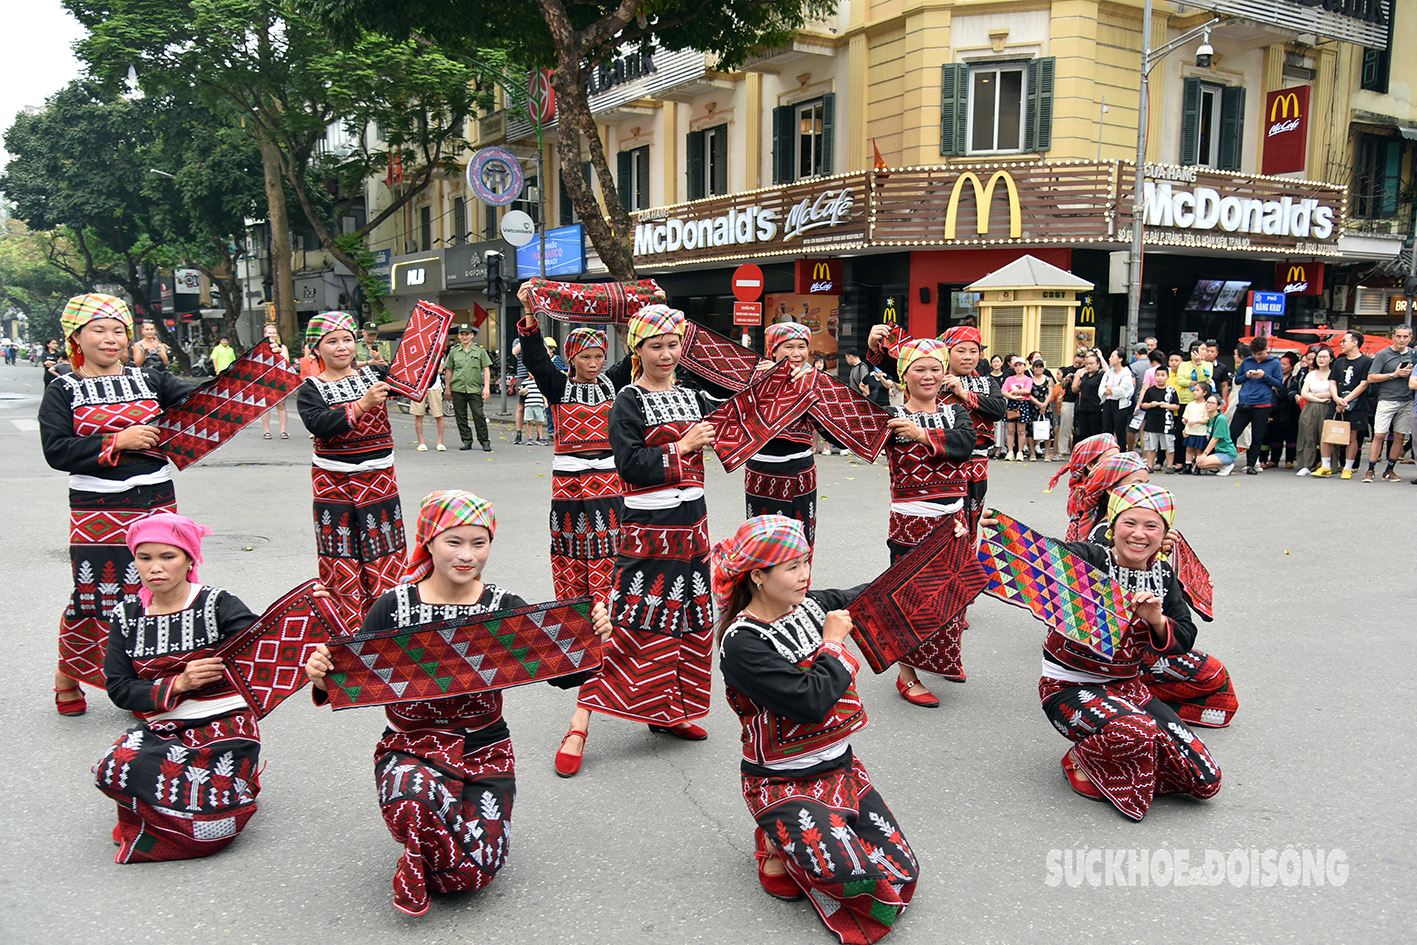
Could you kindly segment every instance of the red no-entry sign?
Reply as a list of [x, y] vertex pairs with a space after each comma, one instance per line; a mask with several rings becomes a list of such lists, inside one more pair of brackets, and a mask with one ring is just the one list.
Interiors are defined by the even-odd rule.
[[739, 266], [734, 272], [732, 279], [732, 290], [735, 298], [742, 302], [755, 302], [761, 297], [764, 286], [764, 279], [762, 269], [755, 264], [748, 263]]

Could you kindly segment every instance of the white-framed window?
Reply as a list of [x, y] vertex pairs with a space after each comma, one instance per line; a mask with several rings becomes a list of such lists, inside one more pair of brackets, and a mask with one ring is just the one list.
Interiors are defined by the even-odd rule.
[[630, 211], [650, 208], [650, 147], [646, 145], [640, 147], [619, 152], [617, 156], [617, 187], [621, 201], [625, 208]]
[[834, 93], [826, 93], [820, 97], [773, 108], [773, 143], [772, 162], [774, 183], [790, 183], [796, 180], [834, 173]]
[[821, 98], [795, 105], [796, 152], [797, 156], [795, 178], [800, 179], [820, 175], [824, 163], [825, 127], [824, 103]]
[[1222, 88], [1216, 85], [1202, 84], [1199, 93], [1199, 102], [1197, 116], [1197, 147], [1196, 164], [1200, 166], [1217, 167], [1219, 152], [1219, 133], [1221, 114]]
[[1023, 151], [1026, 89], [1026, 62], [985, 64], [969, 67], [968, 132], [969, 154]]

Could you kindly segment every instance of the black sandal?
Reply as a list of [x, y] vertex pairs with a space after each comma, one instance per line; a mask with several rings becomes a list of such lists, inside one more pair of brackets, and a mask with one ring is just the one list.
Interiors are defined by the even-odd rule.
[[267, 433], [263, 433], [263, 439], [270, 440], [272, 437], [270, 433], [266, 432]]

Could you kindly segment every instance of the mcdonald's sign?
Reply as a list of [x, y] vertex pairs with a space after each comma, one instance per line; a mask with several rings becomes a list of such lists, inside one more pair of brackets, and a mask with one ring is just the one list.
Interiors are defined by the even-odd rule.
[[1287, 294], [1310, 295], [1319, 295], [1323, 292], [1324, 274], [1324, 264], [1314, 262], [1281, 262], [1276, 264], [1275, 290]]
[[1271, 91], [1266, 98], [1266, 107], [1261, 117], [1264, 122], [1264, 132], [1261, 137], [1263, 151], [1262, 174], [1274, 174], [1303, 171], [1306, 163], [1310, 93], [1310, 86], [1305, 85]]
[[982, 183], [978, 175], [971, 171], [959, 176], [952, 187], [947, 209], [944, 232], [944, 240], [957, 240], [957, 219], [962, 187], [966, 182], [971, 185], [975, 199], [977, 223], [976, 230], [979, 235], [989, 234], [993, 196], [997, 186], [1002, 181], [1006, 187], [1009, 215], [1009, 239], [1021, 238], [1022, 223], [1019, 196], [1015, 181], [1007, 171], [999, 170], [989, 177], [987, 185]]
[[888, 297], [886, 301], [882, 317], [882, 322], [889, 324], [894, 324], [898, 323], [898, 315], [894, 297]]
[[843, 285], [843, 268], [841, 259], [798, 259], [795, 264], [796, 288], [797, 294], [816, 294], [837, 296], [841, 294]]

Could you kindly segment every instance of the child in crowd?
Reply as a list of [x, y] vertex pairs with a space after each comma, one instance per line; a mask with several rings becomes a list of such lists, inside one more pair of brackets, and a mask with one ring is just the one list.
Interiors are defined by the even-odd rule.
[[1205, 400], [1213, 390], [1208, 382], [1197, 382], [1188, 388], [1193, 398], [1185, 406], [1181, 419], [1184, 424], [1183, 431], [1186, 449], [1186, 460], [1181, 472], [1186, 475], [1193, 471], [1196, 457], [1207, 445], [1207, 418], [1205, 410]]
[[1143, 393], [1141, 405], [1144, 412], [1143, 427], [1143, 437], [1144, 459], [1148, 469], [1159, 469], [1156, 459], [1158, 451], [1171, 456], [1170, 466], [1166, 466], [1167, 473], [1174, 473], [1178, 467], [1177, 454], [1174, 448], [1173, 421], [1180, 408], [1176, 390], [1169, 385], [1170, 374], [1167, 368], [1158, 365], [1152, 373], [1152, 382]]
[[[526, 445], [547, 445], [549, 441], [546, 437], [546, 402], [534, 379], [529, 376], [522, 382]], [[535, 431], [535, 438], [531, 435], [533, 427]]]

